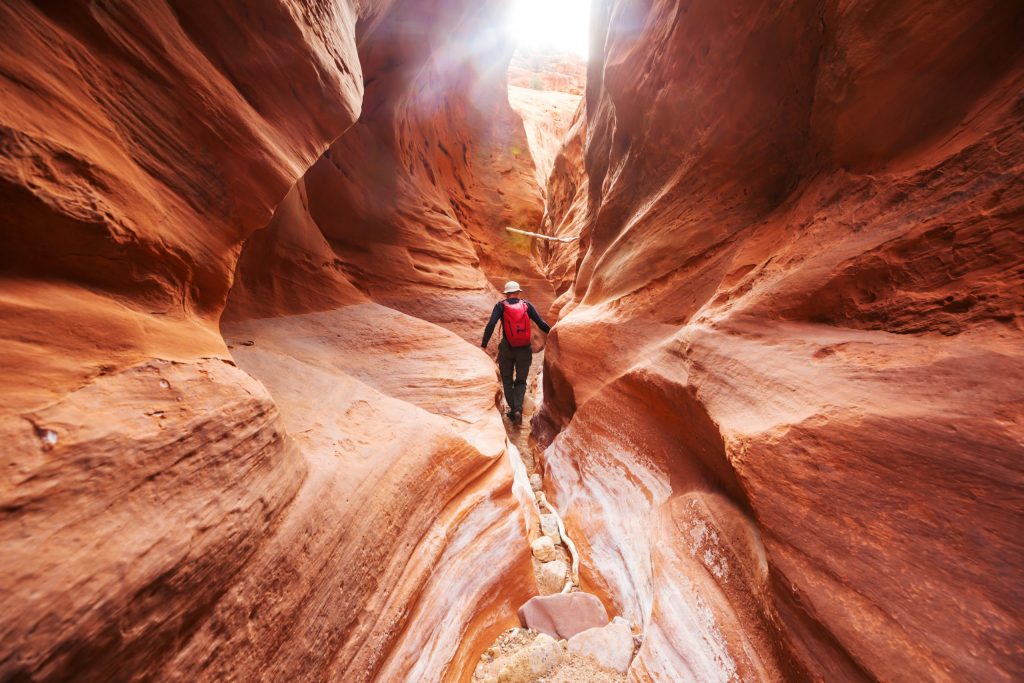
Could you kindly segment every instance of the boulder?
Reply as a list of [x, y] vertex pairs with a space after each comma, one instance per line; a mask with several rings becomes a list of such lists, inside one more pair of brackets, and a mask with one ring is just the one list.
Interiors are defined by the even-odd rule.
[[570, 653], [590, 657], [603, 667], [624, 673], [628, 670], [632, 658], [634, 645], [632, 632], [627, 625], [620, 623], [611, 623], [601, 627], [588, 629], [571, 637], [567, 646]]
[[564, 655], [564, 649], [565, 645], [546, 634], [540, 633], [530, 645], [497, 661], [491, 670], [497, 670], [497, 682], [502, 683], [529, 683], [542, 676], [558, 665]]
[[548, 595], [560, 592], [564, 586], [566, 574], [568, 570], [567, 564], [561, 560], [556, 560], [541, 565], [537, 577], [538, 589], [541, 595]]
[[557, 555], [554, 545], [549, 537], [545, 536], [541, 536], [531, 543], [532, 554], [541, 562], [548, 562], [556, 559]]
[[519, 608], [518, 615], [521, 623], [524, 627], [536, 630], [559, 639], [568, 639], [585, 630], [605, 626], [608, 622], [607, 612], [601, 601], [594, 595], [582, 592], [573, 592], [533, 597]]

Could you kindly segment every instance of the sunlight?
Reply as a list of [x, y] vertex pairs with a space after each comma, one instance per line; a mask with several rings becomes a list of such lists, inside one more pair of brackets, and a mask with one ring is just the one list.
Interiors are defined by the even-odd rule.
[[513, 8], [510, 15], [509, 29], [519, 49], [548, 49], [560, 52], [569, 52], [586, 59], [588, 52], [588, 45], [590, 0], [513, 0]]

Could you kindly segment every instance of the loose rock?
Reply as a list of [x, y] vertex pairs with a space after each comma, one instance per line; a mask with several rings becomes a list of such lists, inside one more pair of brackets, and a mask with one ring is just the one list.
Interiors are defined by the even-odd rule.
[[564, 586], [566, 574], [568, 569], [567, 564], [561, 560], [557, 560], [542, 564], [537, 576], [538, 589], [542, 596], [560, 592]]
[[561, 543], [561, 539], [558, 528], [557, 519], [554, 514], [544, 514], [540, 516], [540, 525], [542, 533], [549, 538], [550, 538], [553, 544], [557, 545]]
[[498, 671], [497, 678], [498, 683], [529, 683], [542, 676], [558, 665], [564, 655], [564, 644], [543, 633], [538, 635], [529, 646], [497, 661], [491, 669]]
[[541, 536], [531, 543], [532, 554], [541, 562], [548, 562], [556, 559], [557, 555], [554, 545], [549, 537], [545, 536]]
[[605, 607], [597, 597], [591, 594], [582, 592], [575, 592], [533, 597], [518, 609], [519, 620], [524, 626], [560, 639], [568, 639], [585, 630], [605, 626], [608, 622], [608, 616]]
[[621, 623], [611, 623], [605, 626], [586, 630], [572, 637], [568, 642], [568, 652], [590, 657], [596, 661], [602, 666], [623, 673], [628, 670], [633, 654], [633, 637], [629, 627]]

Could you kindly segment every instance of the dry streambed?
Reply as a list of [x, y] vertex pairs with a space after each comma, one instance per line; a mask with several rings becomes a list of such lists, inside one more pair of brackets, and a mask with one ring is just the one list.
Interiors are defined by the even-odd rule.
[[[543, 488], [543, 475], [538, 456], [529, 440], [528, 430], [505, 423], [509, 436], [508, 451], [520, 500], [528, 509], [529, 535], [538, 594], [519, 608], [520, 627], [507, 630], [482, 654], [472, 676], [474, 683], [574, 683], [589, 682], [596, 683], [625, 681], [628, 668], [643, 639], [623, 617], [610, 618], [603, 603], [593, 595], [579, 589], [579, 555], [556, 509], [547, 501]], [[539, 381], [536, 374], [532, 379], [524, 411], [527, 425], [536, 405]]]

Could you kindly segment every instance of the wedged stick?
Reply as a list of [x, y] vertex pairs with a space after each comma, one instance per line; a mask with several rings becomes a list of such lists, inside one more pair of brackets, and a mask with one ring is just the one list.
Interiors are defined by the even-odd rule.
[[521, 234], [541, 239], [565, 243], [577, 240], [579, 237], [560, 237], [540, 234], [540, 233], [531, 232], [511, 227], [506, 227], [506, 230], [514, 233]]

